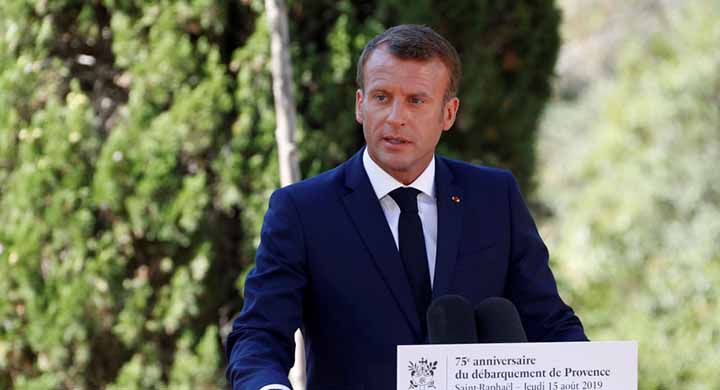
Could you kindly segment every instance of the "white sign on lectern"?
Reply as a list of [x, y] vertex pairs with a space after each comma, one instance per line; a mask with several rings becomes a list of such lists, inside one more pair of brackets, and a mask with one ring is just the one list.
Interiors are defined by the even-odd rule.
[[397, 347], [397, 390], [637, 390], [637, 341], [614, 341], [608, 342], [515, 343], [498, 344], [415, 345]]

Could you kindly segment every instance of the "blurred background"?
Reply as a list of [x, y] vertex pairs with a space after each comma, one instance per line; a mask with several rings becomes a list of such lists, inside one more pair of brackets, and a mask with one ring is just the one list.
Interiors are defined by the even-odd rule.
[[[241, 306], [243, 277], [252, 266], [260, 227], [270, 193], [279, 186], [268, 26], [263, 0], [165, 0], [156, 2], [125, 0], [1, 0], [0, 11], [0, 389], [212, 389], [225, 387], [223, 340]], [[353, 117], [355, 62], [367, 39], [398, 23], [426, 23], [448, 38], [459, 50], [464, 65], [459, 119], [441, 142], [440, 153], [474, 162], [512, 169], [519, 180], [549, 248], [562, 295], [580, 315], [592, 340], [639, 340], [640, 389], [720, 389], [720, 315], [720, 3], [716, 0], [456, 0], [451, 2], [391, 0], [360, 1], [296, 0], [287, 5], [301, 175], [306, 178], [339, 164], [363, 145], [362, 134]]]

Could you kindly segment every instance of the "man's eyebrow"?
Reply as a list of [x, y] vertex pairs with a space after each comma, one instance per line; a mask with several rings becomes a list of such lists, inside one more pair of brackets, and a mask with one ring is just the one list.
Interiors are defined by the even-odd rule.
[[419, 98], [429, 99], [433, 97], [429, 93], [422, 91], [420, 92], [417, 92], [409, 94], [410, 97]]
[[[432, 99], [432, 95], [427, 92], [423, 91], [419, 91], [415, 92], [412, 92], [406, 95], [409, 97], [414, 98]], [[370, 95], [381, 93], [386, 94], [390, 94], [387, 89], [386, 89], [382, 87], [374, 87], [376, 88], [372, 88], [368, 89], [367, 94]]]

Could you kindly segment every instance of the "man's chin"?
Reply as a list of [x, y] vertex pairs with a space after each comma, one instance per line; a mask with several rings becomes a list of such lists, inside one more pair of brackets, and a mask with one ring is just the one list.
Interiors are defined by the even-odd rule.
[[384, 170], [388, 172], [395, 172], [400, 173], [409, 171], [409, 165], [405, 159], [399, 158], [396, 156], [384, 154], [380, 159], [378, 165]]

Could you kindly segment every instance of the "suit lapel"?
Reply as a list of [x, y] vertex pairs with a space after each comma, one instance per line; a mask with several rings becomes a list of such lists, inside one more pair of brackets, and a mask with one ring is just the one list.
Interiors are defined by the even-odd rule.
[[446, 294], [450, 293], [450, 284], [456, 263], [462, 227], [463, 193], [461, 188], [454, 183], [452, 174], [443, 158], [436, 157], [436, 192], [438, 212], [438, 230], [436, 264], [433, 286], [433, 299]]
[[352, 190], [343, 197], [343, 202], [348, 213], [351, 217], [377, 268], [418, 338], [421, 333], [419, 320], [417, 313], [399, 253], [377, 197], [370, 183], [362, 163], [362, 150], [347, 162], [345, 185]]

